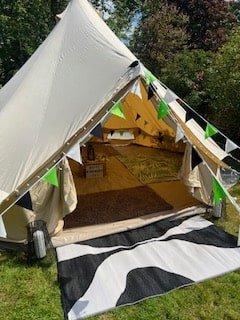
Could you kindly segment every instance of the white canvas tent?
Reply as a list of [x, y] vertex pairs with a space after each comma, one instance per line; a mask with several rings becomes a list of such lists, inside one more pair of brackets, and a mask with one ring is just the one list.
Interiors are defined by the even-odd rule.
[[[136, 63], [137, 59], [120, 40], [116, 37], [99, 16], [87, 0], [71, 0], [64, 13], [59, 16], [59, 21], [49, 36], [26, 63], [17, 73], [0, 91], [0, 155], [0, 212], [3, 217], [20, 198], [30, 190], [33, 194], [40, 184], [45, 184], [40, 180], [52, 167], [60, 164], [75, 144], [84, 144], [89, 138], [91, 132], [99, 122], [105, 124], [109, 118], [111, 109], [118, 100], [130, 99], [129, 94], [133, 85], [140, 81], [146, 93], [149, 85], [149, 73], [141, 63]], [[204, 139], [204, 130], [194, 118], [187, 120], [187, 115], [192, 110], [167, 88], [156, 79], [151, 79], [151, 85], [154, 90], [154, 96], [150, 101], [146, 101], [146, 109], [151, 105], [157, 107], [161, 99], [165, 99], [169, 107], [170, 111], [167, 117], [160, 121], [149, 116], [156, 125], [159, 132], [163, 126], [169, 127], [172, 137], [180, 127], [190, 146], [193, 145], [204, 161], [199, 167], [197, 173], [192, 174], [189, 166], [190, 156], [185, 155], [185, 184], [190, 187], [193, 195], [203, 202], [208, 203], [212, 192], [212, 175], [218, 175], [219, 168], [229, 168], [239, 172], [239, 160], [212, 139]], [[51, 216], [57, 215], [55, 211], [61, 212], [61, 218], [67, 213], [71, 212], [76, 204], [76, 198], [67, 163], [62, 166], [69, 176], [60, 185], [61, 192], [73, 195], [64, 202], [67, 208], [63, 213], [61, 208], [52, 207]], [[26, 214], [25, 226], [28, 220], [36, 219], [43, 216], [31, 212]], [[19, 227], [11, 220], [13, 232]], [[55, 221], [50, 231], [54, 230], [57, 225]], [[67, 179], [71, 187], [66, 187]], [[239, 206], [231, 199], [237, 209]], [[48, 201], [49, 205], [52, 201], [49, 197]], [[51, 219], [48, 214], [47, 221]], [[231, 141], [224, 137], [225, 141]]]

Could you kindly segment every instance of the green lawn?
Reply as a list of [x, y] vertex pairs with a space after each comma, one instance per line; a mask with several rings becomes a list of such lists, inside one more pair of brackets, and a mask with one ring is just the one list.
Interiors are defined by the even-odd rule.
[[[240, 272], [239, 271], [199, 284], [176, 290], [162, 297], [153, 298], [129, 307], [123, 307], [111, 312], [96, 317], [92, 317], [91, 320], [146, 320], [166, 319], [170, 320], [181, 319], [185, 320], [202, 319], [217, 320], [222, 319], [227, 320], [240, 319]], [[43, 262], [33, 265], [28, 265], [22, 255], [15, 256], [11, 254], [0, 253], [0, 315], [2, 320], [58, 320], [63, 319], [63, 316], [60, 299], [60, 294], [57, 282], [56, 264], [49, 264], [49, 260], [43, 260]], [[234, 211], [232, 207], [228, 206], [227, 211], [227, 217], [219, 220], [215, 223], [232, 234], [237, 235], [240, 222], [240, 218]], [[240, 202], [240, 186], [233, 189], [233, 195], [237, 196]]]

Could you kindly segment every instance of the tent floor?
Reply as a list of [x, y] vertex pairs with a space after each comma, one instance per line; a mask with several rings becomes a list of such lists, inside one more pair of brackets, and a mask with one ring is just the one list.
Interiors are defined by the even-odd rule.
[[173, 209], [174, 208], [163, 199], [152, 189], [147, 186], [139, 186], [141, 187], [130, 188], [118, 190], [114, 190], [84, 195], [80, 195], [78, 199], [78, 204], [74, 212], [64, 218], [64, 227], [65, 229], [96, 224], [109, 223], [138, 217], [156, 212], [161, 212]]
[[92, 239], [103, 236], [116, 233], [138, 228], [169, 217], [174, 216], [183, 216], [197, 214], [202, 214], [206, 212], [206, 208], [204, 205], [200, 205], [178, 210], [175, 209], [164, 212], [160, 212], [154, 213], [136, 218], [110, 223], [105, 223], [101, 224], [63, 230], [61, 233], [51, 238], [54, 247], [65, 246], [63, 245], [71, 244], [86, 240]]
[[[189, 194], [187, 188], [179, 180], [171, 181], [164, 181], [144, 184], [137, 178], [138, 172], [132, 173], [118, 158], [119, 154], [125, 157], [130, 156], [138, 158], [139, 153], [147, 158], [156, 157], [161, 151], [164, 157], [164, 152], [156, 149], [135, 146], [121, 147], [115, 147], [98, 144], [94, 146], [97, 153], [106, 157], [106, 161], [107, 173], [104, 177], [87, 179], [81, 173], [82, 168], [74, 162], [70, 163], [74, 178], [79, 200], [79, 204], [75, 213], [65, 217], [65, 226], [63, 231], [52, 239], [55, 246], [59, 246], [80, 241], [139, 227], [165, 218], [172, 215], [185, 214], [201, 213], [205, 212], [205, 207], [203, 206]], [[166, 153], [165, 158], [169, 159], [169, 153]], [[142, 171], [142, 165], [137, 170]], [[147, 162], [147, 166], [152, 165]], [[136, 171], [136, 165], [133, 169]]]
[[[97, 159], [103, 159], [106, 166], [106, 173], [103, 177], [95, 178], [85, 178], [83, 167], [73, 161], [70, 161], [71, 169], [74, 176], [74, 180], [78, 196], [78, 205], [76, 210], [70, 215], [65, 218], [65, 228], [77, 227], [108, 222], [113, 222], [137, 217], [157, 212], [161, 212], [173, 209], [181, 209], [199, 204], [188, 192], [187, 188], [177, 179], [177, 174], [182, 162], [182, 154], [146, 147], [131, 145], [121, 147], [108, 144], [98, 143], [93, 143]], [[83, 159], [87, 158], [85, 147], [82, 152]]]

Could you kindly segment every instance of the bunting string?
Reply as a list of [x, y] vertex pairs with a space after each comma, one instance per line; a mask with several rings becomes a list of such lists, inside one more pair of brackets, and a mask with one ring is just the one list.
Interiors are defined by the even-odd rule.
[[[166, 98], [165, 102], [168, 104], [176, 100], [180, 105], [186, 112], [186, 117], [185, 122], [189, 121], [191, 118], [199, 124], [201, 128], [205, 127], [204, 132], [204, 138], [207, 139], [211, 137], [217, 144], [219, 147], [227, 153], [227, 156], [221, 160], [234, 170], [237, 172], [240, 172], [240, 147], [229, 139], [221, 132], [206, 120], [193, 109], [182, 100], [174, 93], [161, 82], [161, 81], [157, 80], [160, 85], [167, 89], [164, 98]], [[162, 99], [160, 95], [156, 91], [158, 98]], [[239, 155], [239, 159], [234, 155]], [[169, 112], [171, 115], [172, 117], [172, 112]]]
[[[194, 119], [197, 123], [196, 118], [198, 118], [202, 120], [198, 122], [205, 123], [206, 126], [208, 123], [208, 122], [204, 117], [197, 113], [198, 112], [191, 107], [174, 93], [173, 93], [175, 97], [174, 98], [171, 102], [178, 100], [181, 102], [181, 106], [185, 109], [186, 113], [188, 111], [190, 111], [192, 115], [194, 115]], [[234, 144], [237, 148], [238, 149], [240, 150], [240, 146], [237, 146], [239, 145], [233, 143], [225, 134], [218, 130], [217, 130], [219, 134], [223, 137], [224, 137], [226, 142], [229, 141]], [[160, 85], [166, 88], [166, 87], [161, 81], [157, 79]], [[172, 91], [168, 88], [167, 87], [167, 91], [171, 92]], [[237, 160], [239, 159], [234, 159]]]

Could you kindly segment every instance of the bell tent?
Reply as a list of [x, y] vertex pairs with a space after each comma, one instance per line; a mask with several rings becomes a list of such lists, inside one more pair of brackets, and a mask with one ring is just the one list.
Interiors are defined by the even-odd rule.
[[[227, 197], [239, 212], [239, 206], [227, 190], [238, 180], [240, 169], [240, 148], [194, 111], [150, 72], [112, 32], [87, 0], [72, 0], [62, 14], [58, 16], [59, 20], [52, 32], [26, 63], [0, 91], [0, 190], [1, 238], [0, 247], [25, 248], [27, 241], [27, 224], [44, 219], [55, 246], [61, 245], [141, 226], [171, 215], [206, 212], [206, 208], [220, 205]], [[174, 172], [173, 176], [166, 169], [168, 164]], [[149, 171], [151, 165], [156, 170]], [[148, 176], [143, 174], [148, 169]], [[114, 202], [116, 207], [110, 208]], [[160, 173], [161, 177], [154, 177]], [[148, 158], [152, 160], [149, 165]]]

